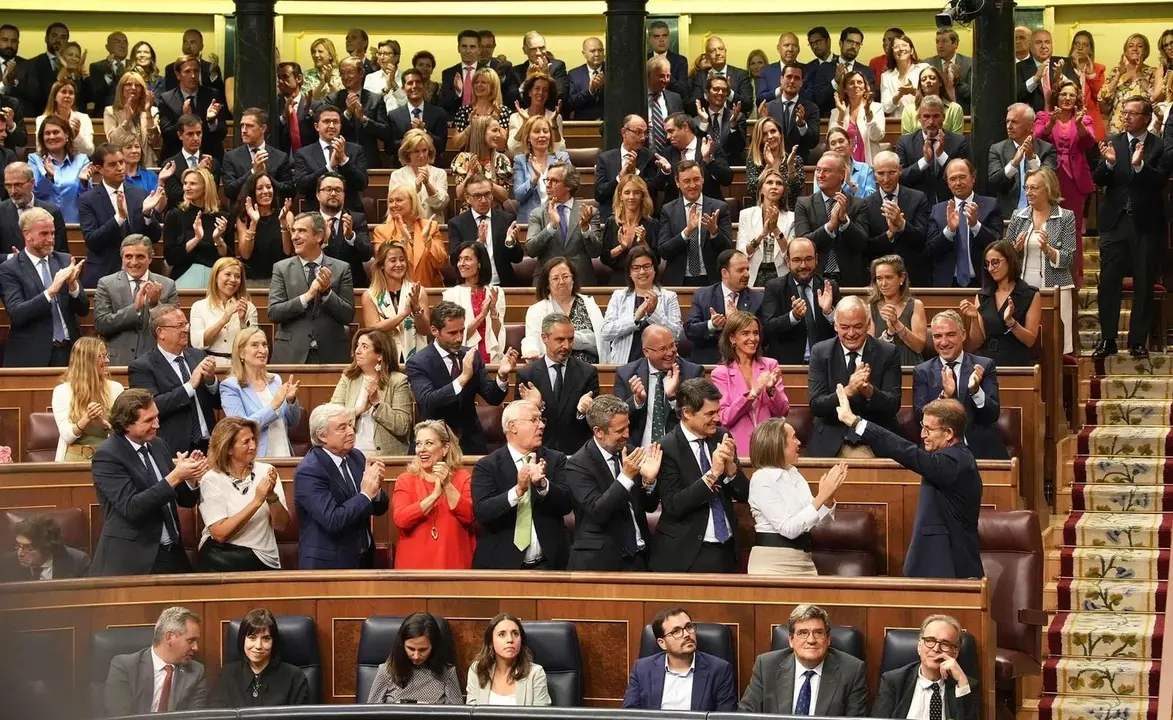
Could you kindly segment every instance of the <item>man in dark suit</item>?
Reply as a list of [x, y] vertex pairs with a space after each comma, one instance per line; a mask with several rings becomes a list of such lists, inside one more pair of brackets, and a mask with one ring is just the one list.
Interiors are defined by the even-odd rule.
[[294, 153], [293, 174], [297, 193], [304, 198], [303, 210], [318, 210], [316, 193], [319, 178], [329, 172], [336, 172], [345, 179], [345, 207], [354, 212], [362, 212], [362, 192], [368, 184], [367, 159], [362, 147], [341, 137], [342, 113], [337, 107], [324, 105], [318, 109], [315, 129], [319, 136], [318, 141], [310, 145], [306, 145]]
[[786, 63], [781, 76], [778, 96], [766, 103], [766, 113], [781, 125], [783, 136], [783, 147], [789, 154], [795, 147], [804, 164], [809, 164], [811, 151], [819, 142], [820, 113], [817, 105], [810, 100], [800, 96], [802, 90], [805, 68], [796, 62]]
[[[33, 207], [42, 208], [51, 214], [54, 224], [54, 251], [68, 254], [68, 243], [64, 219], [57, 205], [36, 198], [33, 191], [34, 185], [34, 176], [30, 167], [25, 162], [11, 162], [3, 168], [4, 183], [9, 189], [9, 197], [0, 202], [0, 258], [14, 253], [24, 248], [23, 234], [19, 226], [19, 219], [22, 214]], [[85, 277], [83, 267], [83, 287]]]
[[519, 264], [524, 258], [524, 250], [515, 216], [502, 208], [496, 207], [491, 191], [491, 182], [482, 176], [471, 178], [466, 184], [465, 197], [469, 204], [469, 209], [448, 221], [448, 234], [449, 258], [452, 266], [456, 268], [459, 250], [465, 243], [480, 242], [486, 246], [491, 260], [491, 284], [503, 287], [522, 287], [513, 266], [514, 262]]
[[865, 260], [869, 262], [889, 254], [898, 254], [903, 260], [911, 287], [927, 287], [931, 285], [932, 274], [925, 247], [930, 223], [930, 206], [923, 193], [912, 188], [900, 186], [900, 159], [893, 151], [881, 151], [874, 156], [873, 165], [878, 191], [867, 197], [867, 216], [870, 237], [865, 252]]
[[648, 59], [660, 58], [668, 63], [669, 79], [664, 85], [669, 90], [682, 98], [689, 94], [689, 77], [690, 63], [689, 59], [671, 50], [671, 35], [669, 26], [663, 21], [657, 20], [648, 24]]
[[[463, 30], [458, 35], [458, 53], [461, 59], [459, 63], [442, 71], [440, 85], [440, 104], [449, 116], [453, 116], [462, 105], [471, 105], [473, 96], [472, 92], [473, 76], [477, 70], [488, 65], [486, 61], [480, 61], [480, 34], [474, 30]], [[505, 78], [501, 78], [504, 86]]]
[[480, 459], [472, 471], [471, 490], [474, 514], [481, 527], [472, 565], [477, 569], [540, 569], [565, 570], [568, 559], [569, 546], [563, 517], [573, 510], [573, 498], [564, 480], [566, 455], [543, 444], [544, 434], [550, 427], [538, 405], [526, 400], [511, 402], [503, 411], [502, 422], [507, 445]]
[[955, 100], [962, 108], [964, 114], [970, 114], [972, 67], [973, 69], [973, 59], [958, 52], [959, 36], [954, 27], [942, 27], [937, 29], [935, 38], [936, 54], [926, 59], [925, 62], [942, 72], [943, 77], [947, 75], [952, 77], [952, 84]]
[[104, 697], [107, 716], [141, 715], [208, 708], [208, 692], [204, 666], [195, 660], [201, 633], [200, 616], [182, 607], [169, 607], [161, 613], [155, 625], [152, 647], [113, 657], [106, 680]]
[[[867, 713], [869, 699], [866, 667], [862, 661], [841, 650], [831, 647], [831, 626], [827, 612], [818, 606], [802, 604], [797, 606], [789, 617], [787, 625], [789, 648], [765, 653], [757, 657], [749, 684], [737, 708], [741, 712], [775, 715], [793, 715], [829, 717], [865, 717]], [[796, 698], [795, 687], [800, 688]]]
[[841, 297], [838, 284], [816, 273], [817, 259], [814, 243], [806, 238], [794, 238], [787, 247], [789, 274], [769, 280], [764, 289], [761, 311], [764, 327], [763, 342], [767, 343], [767, 354], [782, 364], [805, 364], [809, 362], [812, 347], [819, 342], [834, 337], [834, 309]]
[[944, 115], [944, 106], [938, 96], [926, 96], [921, 102], [917, 115], [921, 129], [910, 135], [902, 135], [895, 149], [902, 165], [901, 184], [923, 192], [930, 205], [934, 205], [950, 196], [945, 174], [945, 166], [951, 159], [971, 159], [969, 140], [963, 135], [958, 135], [943, 129]]
[[[204, 48], [204, 39], [201, 31], [193, 28], [183, 32], [181, 48], [183, 55], [195, 58], [199, 64], [199, 84], [216, 92], [221, 98], [225, 97], [225, 84], [223, 74], [218, 67], [202, 57], [202, 52]], [[168, 64], [164, 73], [165, 90], [172, 90], [181, 85], [182, 81], [177, 77], [180, 61]]]
[[128, 39], [124, 33], [118, 31], [108, 34], [105, 46], [107, 57], [89, 65], [90, 96], [95, 103], [91, 113], [93, 117], [102, 118], [105, 108], [113, 104], [117, 83], [127, 68]]
[[690, 359], [699, 364], [716, 364], [722, 362], [718, 341], [730, 313], [737, 311], [747, 312], [756, 316], [760, 313], [763, 297], [762, 292], [748, 287], [749, 275], [749, 260], [741, 250], [725, 249], [716, 259], [720, 274], [720, 282], [697, 290], [694, 295], [685, 325], [685, 335], [694, 343]]
[[59, 22], [53, 22], [46, 28], [45, 39], [46, 51], [18, 64], [13, 92], [24, 102], [26, 108], [30, 108], [30, 112], [38, 111], [47, 105], [48, 96], [52, 86], [57, 80], [63, 61], [59, 54], [69, 40], [70, 34], [66, 24]]
[[283, 62], [278, 65], [277, 74], [277, 83], [279, 98], [278, 121], [278, 145], [281, 150], [291, 156], [303, 146], [316, 144], [318, 138], [315, 126], [317, 109], [323, 104], [313, 100], [302, 90], [304, 79], [300, 64], [293, 62]]
[[694, 161], [685, 160], [676, 167], [676, 185], [681, 197], [665, 204], [660, 213], [657, 251], [667, 264], [663, 279], [664, 285], [675, 286], [683, 285], [698, 287], [712, 284], [719, 281], [718, 254], [733, 247], [731, 221], [727, 203], [712, 196], [702, 195], [703, 180], [701, 166]]
[[845, 286], [867, 286], [870, 278], [864, 255], [870, 237], [866, 200], [845, 194], [841, 189], [848, 167], [842, 156], [826, 151], [818, 161], [815, 181], [816, 187], [812, 195], [798, 198], [794, 213], [794, 232], [797, 237], [806, 237], [814, 243], [818, 254], [820, 274]]
[[676, 410], [676, 394], [681, 382], [705, 376], [703, 366], [678, 357], [676, 342], [670, 330], [662, 325], [650, 325], [642, 332], [641, 343], [644, 357], [616, 369], [614, 395], [627, 402], [629, 410], [630, 435], [638, 446], [647, 447], [675, 428], [679, 420]]
[[591, 431], [586, 422], [586, 413], [599, 391], [598, 371], [595, 366], [570, 356], [575, 334], [574, 325], [569, 317], [560, 313], [551, 313], [541, 320], [541, 340], [545, 349], [545, 355], [532, 361], [517, 373], [517, 396], [528, 399], [541, 409], [546, 428], [544, 438], [545, 445], [564, 454], [576, 452], [591, 436]]
[[707, 94], [707, 80], [714, 76], [726, 78], [729, 89], [728, 102], [733, 103], [742, 102], [747, 109], [753, 101], [754, 95], [750, 76], [746, 70], [727, 64], [728, 57], [726, 47], [722, 39], [714, 35], [706, 39], [705, 52], [710, 64], [710, 69], [706, 72], [698, 72], [692, 80], [689, 101], [693, 103], [698, 100], [705, 101]]
[[722, 394], [709, 380], [698, 378], [681, 383], [677, 396], [680, 424], [663, 438], [661, 445], [663, 456], [656, 489], [661, 499], [661, 513], [650, 557], [649, 570], [661, 572], [731, 573], [737, 571], [737, 556], [734, 532], [736, 523], [732, 501], [748, 502], [749, 482], [738, 463], [736, 445], [731, 434], [717, 423]]
[[1169, 173], [1167, 149], [1161, 138], [1147, 131], [1153, 109], [1147, 98], [1134, 96], [1124, 100], [1124, 112], [1133, 114], [1123, 116], [1124, 130], [1100, 145], [1101, 158], [1093, 174], [1094, 180], [1104, 191], [1099, 211], [1100, 243], [1100, 266], [1098, 314], [1102, 336], [1094, 351], [1095, 357], [1103, 357], [1117, 353], [1116, 338], [1123, 278], [1130, 265], [1134, 288], [1128, 340], [1130, 353], [1135, 357], [1146, 357], [1153, 298], [1154, 268], [1167, 230], [1163, 194]]
[[97, 168], [102, 181], [83, 194], [79, 200], [79, 218], [87, 249], [87, 257], [81, 279], [83, 287], [94, 288], [101, 278], [119, 270], [122, 241], [131, 234], [145, 235], [155, 243], [161, 236], [160, 219], [156, 210], [164, 201], [164, 191], [159, 188], [149, 194], [142, 189], [125, 184], [125, 164], [121, 150], [115, 145], [104, 143], [96, 148], [92, 156], [92, 164]]
[[[969, 678], [957, 662], [962, 638], [961, 626], [956, 619], [946, 615], [930, 615], [922, 624], [917, 647], [918, 661], [882, 674], [878, 693], [871, 715], [877, 718], [926, 718], [938, 713], [952, 720], [977, 720], [980, 716], [980, 693], [977, 680]], [[913, 707], [919, 708], [913, 715]]]
[[761, 105], [779, 97], [781, 93], [781, 81], [786, 64], [796, 63], [800, 47], [799, 38], [793, 33], [788, 31], [781, 34], [778, 41], [777, 50], [780, 60], [764, 66], [760, 71], [757, 86], [757, 94], [755, 105]]
[[569, 71], [568, 75], [569, 95], [566, 100], [567, 110], [575, 120], [601, 120], [603, 116], [605, 83], [605, 74], [604, 61], [605, 53], [602, 41], [596, 37], [589, 37], [583, 41], [582, 52], [586, 63]]
[[365, 153], [369, 168], [383, 168], [381, 145], [387, 143], [389, 136], [386, 107], [382, 96], [365, 89], [363, 83], [362, 61], [357, 58], [344, 58], [339, 65], [339, 72], [344, 88], [329, 96], [328, 103], [342, 110], [342, 134], [348, 142], [360, 145]]
[[353, 412], [341, 404], [325, 404], [314, 408], [308, 422], [313, 448], [299, 464], [294, 474], [294, 493], [299, 525], [299, 568], [304, 569], [369, 569], [374, 567], [375, 541], [371, 531], [371, 516], [383, 516], [389, 509], [389, 498], [382, 486], [385, 475], [383, 463], [376, 459], [368, 459], [355, 446], [355, 422]]
[[649, 187], [649, 192], [654, 195], [664, 183], [670, 180], [671, 175], [660, 172], [654, 152], [647, 146], [648, 126], [644, 116], [632, 114], [625, 117], [621, 130], [621, 147], [600, 152], [596, 159], [594, 196], [599, 209], [600, 218], [604, 223], [613, 213], [614, 194], [621, 178], [630, 174], [635, 174], [642, 178]]
[[659, 502], [656, 484], [662, 453], [658, 445], [628, 450], [629, 424], [627, 403], [612, 395], [601, 395], [591, 406], [586, 417], [594, 435], [567, 461], [566, 482], [574, 496], [575, 534], [568, 564], [568, 570], [615, 571], [647, 571], [650, 539], [646, 516]]
[[1037, 112], [1044, 110], [1046, 106], [1046, 98], [1050, 93], [1051, 87], [1063, 75], [1079, 85], [1081, 80], [1070, 58], [1053, 56], [1053, 47], [1051, 33], [1043, 29], [1035, 29], [1031, 36], [1030, 56], [1016, 63], [1016, 83], [1018, 100], [1029, 104]]
[[[602, 252], [601, 228], [591, 221], [594, 216], [594, 207], [574, 197], [580, 185], [580, 176], [577, 169], [567, 161], [556, 161], [548, 166], [546, 176], [547, 200], [529, 212], [526, 240], [523, 244], [526, 255], [536, 259], [540, 269], [552, 259], [558, 257], [566, 258], [574, 268], [578, 283], [582, 286], [596, 285], [593, 260]], [[535, 273], [534, 282], [538, 281], [540, 273]]]
[[[522, 101], [521, 91], [531, 67], [536, 68], [552, 78], [557, 88], [557, 98], [568, 98], [568, 75], [566, 66], [563, 61], [552, 58], [547, 50], [545, 38], [539, 33], [531, 30], [523, 36], [522, 51], [528, 59], [519, 65], [514, 66], [504, 79], [502, 85], [504, 101], [507, 107], [513, 107], [515, 103]], [[554, 109], [553, 92], [548, 102], [548, 109]]]
[[199, 70], [199, 60], [192, 56], [185, 56], [176, 63], [177, 88], [163, 92], [157, 97], [160, 131], [162, 138], [162, 157], [169, 157], [180, 151], [180, 119], [186, 115], [193, 115], [200, 119], [203, 130], [201, 152], [220, 160], [224, 153], [224, 140], [227, 134], [227, 121], [232, 119], [232, 114], [226, 106], [222, 95], [209, 87], [200, 85]]
[[1008, 107], [1006, 115], [1006, 126], [1007, 138], [990, 146], [988, 154], [988, 191], [997, 196], [1002, 216], [1008, 219], [1017, 209], [1024, 208], [1028, 205], [1024, 184], [1026, 173], [1045, 167], [1055, 171], [1057, 167], [1057, 156], [1055, 147], [1050, 142], [1032, 137], [1035, 113], [1026, 103], [1015, 103]]
[[816, 97], [815, 101], [823, 116], [829, 116], [830, 112], [835, 106], [833, 94], [838, 91], [847, 75], [852, 72], [857, 72], [865, 79], [874, 97], [879, 97], [879, 90], [875, 73], [867, 64], [857, 60], [864, 38], [863, 32], [857, 27], [849, 26], [842, 29], [839, 38], [839, 52], [837, 61], [832, 64], [823, 63], [818, 69], [823, 75], [821, 79], [824, 97]]
[[25, 58], [19, 56], [20, 32], [19, 28], [12, 24], [6, 23], [0, 26], [0, 93], [12, 95], [17, 79], [17, 71], [20, 65], [25, 62]]
[[[835, 69], [841, 59], [832, 51], [830, 34], [825, 26], [817, 26], [810, 29], [807, 34], [807, 43], [814, 57], [805, 64], [803, 96], [815, 102], [824, 114], [828, 114], [834, 105], [831, 83], [835, 76]], [[831, 105], [825, 105], [829, 100]]]
[[410, 357], [405, 367], [421, 417], [442, 420], [459, 436], [462, 451], [468, 454], [485, 454], [487, 450], [483, 429], [476, 410], [476, 397], [478, 393], [488, 404], [499, 405], [505, 400], [509, 377], [517, 364], [517, 351], [511, 347], [500, 365], [495, 378], [489, 377], [479, 353], [462, 347], [465, 331], [465, 309], [451, 301], [440, 301], [431, 311], [429, 322], [433, 342]]
[[362, 288], [368, 286], [368, 276], [364, 265], [371, 260], [372, 255], [369, 230], [363, 212], [345, 210], [343, 202], [346, 189], [344, 179], [335, 171], [319, 176], [316, 191], [316, 196], [320, 213], [325, 223], [325, 241], [323, 250], [327, 256], [343, 261], [349, 265], [354, 286]]
[[389, 139], [387, 145], [387, 151], [396, 167], [401, 166], [397, 155], [404, 136], [411, 129], [425, 130], [431, 136], [437, 159], [443, 154], [446, 147], [448, 127], [448, 116], [442, 108], [425, 102], [425, 86], [422, 73], [413, 68], [404, 71], [402, 75], [403, 88], [408, 103], [398, 107], [388, 115]]
[[[635, 709], [706, 712], [734, 712], [736, 703], [736, 688], [731, 664], [723, 659], [697, 650], [696, 627], [688, 613], [682, 608], [666, 608], [657, 613], [650, 624], [661, 652], [637, 660], [631, 671], [622, 707]], [[669, 675], [690, 678], [688, 685], [665, 682]]]
[[0, 582], [35, 581], [83, 577], [87, 574], [90, 564], [90, 557], [81, 550], [70, 547], [63, 542], [60, 525], [51, 516], [42, 514], [23, 518], [11, 528], [16, 548], [0, 557]]
[[1003, 218], [996, 199], [975, 194], [973, 189], [976, 178], [973, 165], [967, 158], [949, 161], [945, 169], [951, 197], [936, 204], [931, 211], [929, 234], [926, 244], [926, 253], [933, 265], [933, 287], [976, 287], [980, 285], [981, 270], [984, 266], [984, 252], [988, 244], [1001, 239], [1003, 230]]
[[186, 169], [199, 167], [206, 170], [212, 174], [214, 180], [219, 184], [222, 170], [221, 161], [213, 155], [202, 150], [204, 139], [203, 123], [196, 115], [186, 114], [176, 120], [176, 130], [180, 147], [179, 151], [162, 162], [162, 167], [173, 164], [175, 171], [159, 184], [164, 188], [169, 208], [177, 207], [183, 202], [182, 175]]
[[170, 448], [178, 452], [207, 451], [210, 434], [216, 423], [215, 410], [221, 408], [215, 358], [198, 349], [188, 347], [189, 325], [181, 308], [174, 305], [160, 305], [151, 310], [151, 322], [154, 329], [157, 347], [132, 361], [128, 367], [129, 387], [148, 389], [154, 396], [159, 410], [160, 434]]
[[295, 192], [290, 155], [265, 142], [269, 121], [267, 113], [259, 108], [251, 107], [243, 110], [238, 125], [242, 143], [225, 154], [223, 160], [223, 183], [226, 196], [231, 202], [235, 202], [251, 176], [258, 173], [268, 173], [281, 200], [293, 198]]
[[668, 59], [661, 57], [653, 57], [646, 63], [646, 73], [648, 97], [648, 110], [646, 118], [649, 130], [647, 138], [648, 148], [655, 154], [667, 153], [669, 146], [669, 135], [666, 125], [666, 118], [684, 111], [684, 96], [668, 88], [673, 80]]
[[72, 345], [81, 335], [78, 319], [89, 312], [89, 300], [80, 283], [82, 264], [72, 262], [68, 254], [54, 252], [54, 220], [48, 211], [34, 207], [21, 216], [19, 225], [24, 238], [24, 250], [0, 263], [0, 294], [7, 312], [10, 325], [4, 355], [4, 367], [67, 367]]
[[844, 297], [837, 305], [834, 319], [837, 338], [819, 342], [811, 348], [808, 383], [811, 410], [815, 417], [806, 450], [809, 457], [871, 457], [872, 453], [864, 445], [864, 441], [837, 417], [838, 400], [835, 387], [844, 386], [853, 411], [870, 420], [872, 424], [896, 430], [896, 418], [901, 402], [901, 367], [895, 346], [868, 336], [868, 308], [859, 296]]
[[[0, 120], [0, 147], [13, 153], [18, 149], [27, 147], [28, 134], [24, 120], [23, 104], [19, 98], [6, 94], [0, 94], [0, 113], [4, 113]], [[1, 192], [0, 197], [5, 196]]]
[[160, 413], [153, 391], [131, 387], [114, 400], [110, 415], [111, 435], [95, 451], [92, 462], [92, 478], [104, 521], [90, 570], [92, 576], [163, 574], [191, 572], [190, 562], [184, 550], [177, 507], [195, 508], [199, 501], [199, 483], [208, 468], [202, 453], [175, 453], [158, 434]]
[[923, 410], [928, 403], [936, 399], [955, 398], [962, 404], [966, 412], [965, 442], [976, 459], [1006, 460], [1009, 456], [998, 425], [1000, 413], [999, 389], [995, 365], [991, 359], [963, 352], [966, 336], [961, 316], [952, 309], [936, 314], [930, 325], [932, 344], [938, 356], [915, 366], [913, 377], [913, 406], [919, 422], [923, 420]]
[[497, 46], [495, 35], [492, 30], [483, 29], [478, 31], [479, 37], [479, 60], [485, 63], [489, 67], [497, 72], [499, 77], [503, 78], [512, 68], [512, 64], [504, 54], [494, 54]]
[[747, 139], [746, 116], [742, 109], [745, 102], [729, 100], [730, 87], [728, 78], [720, 75], [710, 75], [706, 82], [704, 103], [697, 101], [696, 131], [699, 136], [711, 138], [716, 147], [731, 165], [744, 165]]

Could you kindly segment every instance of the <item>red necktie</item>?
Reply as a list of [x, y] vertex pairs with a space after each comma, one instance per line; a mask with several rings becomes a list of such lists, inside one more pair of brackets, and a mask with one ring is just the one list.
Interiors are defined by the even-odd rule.
[[473, 96], [472, 92], [473, 88], [473, 69], [466, 67], [463, 68], [464, 76], [462, 90], [462, 104], [467, 105], [471, 105]]
[[164, 668], [165, 672], [165, 676], [158, 704], [154, 711], [156, 713], [168, 711], [173, 678], [174, 666], [170, 664], [166, 664]]
[[299, 119], [297, 113], [297, 103], [292, 101], [290, 109], [290, 118], [289, 123], [291, 146], [292, 150], [295, 151], [300, 148], [302, 144]]

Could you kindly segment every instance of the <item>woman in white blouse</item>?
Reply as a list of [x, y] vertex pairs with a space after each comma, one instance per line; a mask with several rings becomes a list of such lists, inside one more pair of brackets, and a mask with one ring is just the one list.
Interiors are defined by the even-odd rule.
[[749, 285], [755, 287], [764, 285], [773, 278], [787, 274], [785, 258], [789, 240], [794, 236], [793, 225], [794, 212], [787, 210], [786, 183], [779, 168], [768, 168], [758, 178], [758, 205], [741, 210], [738, 221], [737, 249], [748, 255], [750, 266]]
[[192, 305], [190, 313], [190, 344], [217, 358], [217, 366], [226, 368], [232, 364], [233, 343], [238, 332], [243, 329], [258, 326], [258, 310], [249, 299], [244, 279], [245, 269], [240, 260], [233, 257], [223, 257], [216, 261], [211, 270], [206, 296]]
[[35, 132], [39, 136], [40, 128], [46, 117], [54, 115], [66, 121], [73, 132], [73, 152], [89, 156], [95, 150], [93, 125], [90, 117], [83, 112], [79, 112], [76, 108], [78, 88], [72, 80], [65, 79], [55, 82], [50, 91], [48, 101], [43, 113], [35, 119]]
[[639, 245], [628, 252], [628, 287], [615, 290], [610, 299], [601, 329], [603, 344], [602, 363], [621, 365], [643, 357], [642, 346], [642, 331], [650, 325], [655, 324], [666, 326], [678, 342], [683, 332], [678, 296], [674, 291], [659, 286], [659, 262], [655, 252], [645, 245]]
[[279, 375], [268, 372], [269, 348], [266, 335], [258, 326], [242, 329], [236, 336], [231, 361], [231, 375], [220, 385], [220, 396], [225, 416], [246, 418], [259, 425], [260, 433], [257, 442], [259, 455], [263, 457], [292, 457], [289, 430], [299, 423], [302, 412], [297, 396], [299, 385], [292, 377], [284, 383]]
[[464, 345], [476, 348], [485, 364], [500, 363], [505, 353], [505, 335], [504, 318], [506, 307], [505, 297], [502, 288], [491, 285], [491, 269], [488, 251], [483, 243], [470, 241], [461, 245], [456, 252], [456, 267], [461, 279], [459, 284], [443, 291], [442, 300], [453, 302], [464, 308], [466, 315], [466, 328]]
[[899, 117], [905, 106], [914, 103], [920, 71], [928, 65], [919, 61], [914, 45], [911, 39], [903, 34], [893, 39], [887, 54], [887, 69], [880, 77], [882, 107], [886, 115]]
[[885, 134], [885, 118], [883, 105], [873, 99], [871, 88], [865, 77], [857, 69], [847, 73], [834, 97], [836, 106], [830, 113], [829, 126], [842, 128], [846, 131], [851, 144], [853, 159], [870, 164], [875, 153], [878, 153]]
[[[517, 111], [509, 117], [507, 139], [507, 151], [512, 156], [525, 153], [529, 150], [523, 138], [519, 137], [518, 132], [522, 126], [531, 116], [542, 115], [550, 122], [551, 132], [550, 152], [565, 152], [566, 148], [560, 111], [562, 102], [558, 95], [558, 87], [548, 74], [535, 71], [526, 79], [521, 88], [521, 99], [514, 105]], [[555, 104], [555, 110], [548, 109], [551, 104]]]
[[54, 461], [89, 462], [97, 446], [110, 435], [109, 413], [114, 400], [125, 390], [121, 384], [109, 378], [109, 357], [105, 343], [94, 337], [80, 337], [71, 348], [69, 364], [58, 385], [53, 390], [51, 404], [60, 437]]
[[439, 168], [434, 165], [436, 154], [435, 146], [430, 134], [425, 130], [414, 128], [405, 133], [398, 152], [401, 167], [393, 171], [389, 179], [389, 186], [401, 185], [414, 187], [418, 196], [421, 208], [420, 216], [423, 220], [433, 219], [438, 223], [444, 224], [449, 201], [447, 173], [445, 169]]
[[425, 348], [429, 337], [427, 295], [425, 288], [410, 280], [406, 249], [401, 241], [391, 240], [380, 245], [376, 253], [368, 287], [362, 297], [362, 326], [381, 330], [390, 335], [395, 345], [400, 363], [405, 363], [416, 352]]
[[207, 572], [233, 572], [281, 569], [275, 531], [285, 529], [290, 519], [287, 500], [277, 470], [266, 463], [256, 462], [258, 427], [252, 420], [239, 417], [226, 417], [217, 424], [211, 435], [207, 460], [210, 468], [200, 481], [200, 498], [199, 511], [204, 524], [199, 547], [200, 569]]
[[808, 483], [792, 463], [797, 459], [800, 446], [793, 427], [783, 418], [773, 418], [758, 426], [750, 438], [750, 455], [753, 466], [757, 468], [750, 480], [749, 502], [755, 525], [756, 540], [750, 554], [747, 572], [751, 574], [814, 576], [818, 574], [811, 557], [811, 530], [826, 517], [833, 515], [835, 493], [846, 478], [847, 465], [840, 462], [820, 478], [817, 495], [812, 495]]
[[575, 336], [571, 355], [588, 363], [597, 364], [604, 354], [602, 333], [603, 315], [592, 296], [581, 293], [574, 265], [566, 257], [553, 257], [540, 269], [536, 285], [537, 301], [526, 310], [525, 331], [521, 350], [524, 358], [531, 359], [544, 356], [545, 348], [541, 340], [541, 327], [543, 319], [550, 313], [559, 313], [570, 317], [575, 328]]

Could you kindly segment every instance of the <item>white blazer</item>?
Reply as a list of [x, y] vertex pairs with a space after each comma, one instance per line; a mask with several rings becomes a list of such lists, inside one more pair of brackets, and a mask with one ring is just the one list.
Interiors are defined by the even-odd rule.
[[[865, 162], [871, 165], [874, 155], [880, 151], [880, 145], [883, 140], [885, 132], [885, 117], [883, 104], [876, 102], [871, 102], [871, 108], [873, 116], [872, 122], [868, 122], [862, 104], [856, 112], [854, 121], [864, 141]], [[831, 109], [829, 121], [829, 127], [839, 127], [846, 130], [847, 123], [840, 115], [838, 107]]]
[[[604, 351], [600, 356], [600, 363], [622, 365], [627, 363], [633, 341], [633, 335], [639, 331], [634, 318], [636, 292], [626, 288], [621, 288], [614, 291], [609, 301], [601, 329]], [[674, 340], [679, 341], [683, 332], [680, 307], [677, 293], [667, 288], [658, 287], [659, 301], [654, 312], [645, 318], [651, 323], [663, 325], [671, 331]]]
[[[446, 213], [449, 203], [447, 171], [432, 165], [428, 165], [428, 177], [436, 193], [430, 196], [426, 187], [422, 187], [417, 191], [422, 211], [423, 220], [432, 219], [441, 224], [445, 223]], [[401, 185], [415, 186], [416, 170], [411, 167], [401, 167], [392, 172], [389, 181], [390, 186]]]
[[[904, 95], [897, 104], [896, 97], [901, 85], [898, 68], [893, 68], [882, 73], [879, 79], [880, 85], [882, 106], [886, 114], [899, 118], [904, 106], [915, 104], [915, 95]], [[920, 73], [929, 66], [923, 61], [910, 66], [907, 79], [915, 89], [918, 85]]]
[[[55, 461], [60, 462], [64, 460], [67, 446], [75, 442], [79, 436], [73, 433], [74, 422], [69, 419], [69, 412], [72, 399], [72, 389], [68, 383], [60, 383], [54, 387], [51, 399], [52, 412], [59, 431], [59, 440], [55, 456]], [[114, 380], [107, 380], [108, 393], [111, 403], [124, 391], [124, 386]]]
[[[523, 358], [535, 358], [545, 354], [545, 347], [541, 340], [541, 325], [545, 316], [551, 313], [563, 313], [562, 309], [551, 299], [537, 301], [526, 310], [525, 331], [521, 350]], [[603, 315], [592, 296], [581, 294], [577, 296], [583, 299], [593, 330], [585, 331], [576, 329], [573, 349], [578, 350], [593, 349], [602, 360], [604, 356], [604, 342], [602, 337]]]
[[[748, 244], [762, 232], [763, 226], [762, 211], [760, 205], [742, 209], [739, 215], [736, 249], [748, 253]], [[779, 233], [787, 242], [794, 238], [794, 215], [792, 211], [780, 210], [778, 215], [777, 226]], [[757, 277], [764, 255], [763, 249], [759, 246], [749, 258], [750, 266], [749, 286], [757, 287]], [[775, 248], [774, 261], [779, 277], [788, 274], [788, 268], [785, 259], [785, 248]]]
[[[496, 305], [496, 310], [501, 320], [501, 331], [494, 334], [491, 321], [487, 319], [484, 326], [487, 333], [486, 345], [490, 358], [489, 363], [498, 363], [502, 360], [505, 350], [505, 327], [504, 323], [506, 308], [504, 288], [499, 288]], [[475, 315], [471, 299], [471, 288], [461, 285], [444, 289], [441, 299], [453, 302], [464, 308], [466, 315], [466, 326], [471, 323]], [[477, 331], [463, 342], [467, 347], [474, 347], [478, 345], [481, 339], [481, 331]]]

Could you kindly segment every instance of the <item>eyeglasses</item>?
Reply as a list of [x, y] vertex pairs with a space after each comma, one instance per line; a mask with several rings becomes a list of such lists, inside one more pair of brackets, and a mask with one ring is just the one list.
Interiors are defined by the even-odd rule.
[[1147, 114], [1142, 111], [1130, 111], [1124, 110], [1120, 113], [1122, 117], [1138, 117]]
[[985, 261], [985, 267], [992, 268], [999, 267], [1005, 262], [1001, 259], [994, 258], [996, 259], [990, 259]]
[[693, 635], [696, 631], [696, 624], [690, 621], [689, 623], [671, 630], [665, 631], [665, 636], [680, 640], [686, 635]]
[[824, 639], [827, 635], [826, 629], [801, 629], [794, 632], [795, 637], [801, 640], [804, 640], [812, 638], [818, 640]]
[[929, 650], [941, 650], [947, 653], [953, 653], [958, 651], [960, 647], [956, 644], [948, 641], [938, 639], [933, 637], [926, 636], [920, 638], [920, 642]]
[[630, 271], [640, 273], [645, 272], [649, 272], [653, 270], [653, 265], [649, 264], [641, 264], [637, 265], [630, 265]]
[[24, 552], [26, 553], [34, 551], [36, 549], [33, 543], [27, 543], [15, 542], [14, 547], [16, 552]]
[[935, 427], [927, 425], [923, 423], [920, 425], [922, 432], [929, 433], [938, 432], [944, 429], [941, 427]]
[[160, 325], [155, 326], [161, 328], [177, 329], [181, 329], [190, 327], [190, 322], [186, 321], [178, 324]]
[[342, 194], [346, 191], [344, 188], [330, 187], [322, 187], [318, 191], [328, 194]]
[[519, 418], [518, 421], [528, 422], [533, 423], [536, 425], [545, 425], [547, 422], [545, 418], [541, 416], [536, 417], [524, 418]]
[[467, 196], [472, 200], [486, 200], [492, 198], [492, 193], [491, 191], [488, 192], [472, 193]]

